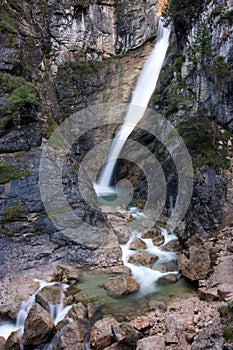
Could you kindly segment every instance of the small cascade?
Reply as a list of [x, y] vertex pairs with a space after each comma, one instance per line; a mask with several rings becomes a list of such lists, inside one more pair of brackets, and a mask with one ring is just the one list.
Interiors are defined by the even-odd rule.
[[[129, 267], [132, 273], [132, 277], [137, 281], [140, 287], [139, 295], [144, 295], [149, 294], [155, 292], [158, 288], [156, 282], [162, 277], [171, 274], [178, 274], [178, 271], [161, 272], [156, 270], [156, 264], [165, 264], [172, 261], [176, 261], [176, 255], [174, 252], [164, 251], [160, 249], [165, 246], [169, 243], [178, 239], [175, 235], [167, 232], [166, 228], [160, 228], [162, 234], [164, 238], [164, 243], [159, 246], [155, 246], [152, 239], [148, 238], [143, 238], [141, 233], [135, 230], [132, 231], [131, 236], [129, 240], [126, 244], [120, 246], [122, 251], [122, 259], [125, 266]], [[146, 266], [138, 265], [129, 262], [130, 257], [135, 254], [143, 250], [131, 250], [130, 245], [134, 238], [139, 238], [145, 243], [147, 248], [143, 252], [159, 257], [152, 269]], [[140, 213], [139, 209], [133, 207], [128, 210], [123, 212], [133, 213], [136, 220], [141, 220]]]
[[165, 57], [169, 43], [170, 29], [163, 26], [162, 20], [160, 18], [159, 24], [157, 41], [144, 66], [137, 83], [133, 95], [124, 123], [118, 131], [111, 145], [105, 166], [104, 166], [99, 179], [94, 185], [97, 195], [109, 195], [115, 192], [115, 189], [111, 187], [111, 181], [116, 163], [119, 156], [127, 139], [143, 116], [147, 107], [152, 94], [156, 86], [157, 82]]
[[60, 304], [49, 305], [49, 312], [53, 320], [55, 325], [59, 322], [64, 319], [69, 310], [70, 310], [71, 306], [64, 307], [63, 301], [64, 297], [63, 291], [67, 290], [68, 285], [57, 282], [51, 282], [49, 283], [43, 280], [34, 279], [36, 280], [34, 281], [39, 283], [39, 287], [33, 295], [27, 300], [22, 302], [15, 323], [11, 321], [4, 321], [0, 323], [0, 335], [6, 339], [7, 339], [13, 331], [21, 330], [23, 336], [23, 334], [25, 321], [31, 308], [35, 303], [36, 296], [44, 287], [58, 285], [62, 286], [61, 300]]

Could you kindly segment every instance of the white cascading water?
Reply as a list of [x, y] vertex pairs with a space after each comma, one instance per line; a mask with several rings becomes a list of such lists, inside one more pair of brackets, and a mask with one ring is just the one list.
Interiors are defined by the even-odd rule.
[[61, 294], [61, 303], [54, 305], [49, 305], [49, 310], [50, 314], [54, 321], [55, 325], [60, 321], [63, 320], [66, 315], [71, 307], [71, 306], [64, 307], [63, 300], [64, 298], [63, 291], [65, 291], [68, 285], [57, 282], [53, 282], [49, 283], [43, 280], [39, 280], [35, 279], [35, 281], [39, 283], [39, 287], [35, 293], [27, 300], [22, 302], [17, 317], [15, 324], [11, 321], [3, 321], [2, 324], [0, 322], [0, 335], [6, 339], [10, 336], [11, 333], [15, 331], [20, 330], [23, 336], [24, 323], [31, 308], [35, 303], [36, 294], [38, 294], [44, 287], [49, 286], [53, 286], [57, 284], [61, 285], [63, 290]]
[[[121, 246], [122, 254], [122, 260], [125, 266], [129, 267], [132, 273], [132, 277], [137, 281], [140, 287], [139, 293], [141, 296], [149, 294], [156, 291], [157, 286], [156, 283], [161, 277], [171, 274], [178, 274], [178, 271], [171, 271], [163, 273], [155, 269], [157, 264], [166, 264], [169, 262], [176, 260], [176, 254], [172, 252], [160, 250], [170, 242], [178, 239], [174, 234], [170, 233], [169, 234], [165, 228], [160, 228], [162, 234], [164, 238], [164, 243], [158, 247], [154, 245], [152, 239], [148, 239], [142, 238], [142, 234], [135, 230], [131, 233], [131, 237], [127, 243]], [[141, 252], [141, 250], [131, 250], [130, 245], [134, 238], [141, 238], [142, 241], [146, 243], [147, 248], [143, 252], [159, 257], [152, 269], [148, 267], [141, 265], [136, 265], [129, 262], [130, 257], [137, 253]], [[131, 214], [140, 213], [139, 209], [133, 208], [129, 208], [126, 212]], [[135, 215], [134, 218], [139, 221], [143, 219], [139, 215]]]
[[106, 163], [101, 173], [98, 181], [94, 185], [97, 195], [106, 195], [116, 192], [111, 186], [111, 181], [116, 162], [127, 139], [137, 124], [142, 119], [152, 94], [156, 86], [157, 82], [165, 57], [168, 48], [169, 42], [170, 29], [163, 26], [162, 20], [160, 18], [158, 32], [158, 37], [154, 48], [147, 59], [135, 88], [131, 102], [125, 119], [124, 123], [119, 130], [112, 143], [109, 152]]

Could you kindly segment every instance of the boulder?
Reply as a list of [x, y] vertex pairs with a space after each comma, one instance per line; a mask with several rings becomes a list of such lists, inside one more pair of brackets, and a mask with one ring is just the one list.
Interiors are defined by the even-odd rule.
[[159, 280], [159, 282], [166, 283], [173, 283], [177, 282], [177, 281], [179, 278], [179, 274], [173, 273], [170, 274], [162, 276]]
[[147, 248], [147, 247], [146, 243], [139, 238], [134, 238], [129, 247], [132, 250], [143, 250]]
[[50, 308], [50, 305], [56, 305], [61, 303], [62, 301], [62, 295], [63, 289], [61, 285], [57, 284], [52, 286], [48, 286], [44, 287], [40, 292], [36, 294], [36, 302], [42, 306], [45, 310], [49, 312]]
[[6, 350], [5, 345], [6, 341], [4, 337], [0, 336], [0, 350]]
[[[5, 348], [4, 346], [3, 349], [8, 350], [19, 350], [21, 349], [20, 345], [21, 339], [21, 335], [22, 335], [20, 330], [19, 330], [11, 333], [11, 334], [8, 338], [5, 344]], [[1, 350], [1, 345], [0, 348]]]
[[155, 246], [159, 246], [163, 244], [164, 242], [164, 237], [161, 235], [153, 238], [153, 243]]
[[155, 263], [158, 259], [158, 257], [147, 253], [136, 253], [130, 257], [129, 262], [138, 265], [149, 266], [149, 267]]
[[107, 214], [108, 223], [109, 221], [110, 225], [113, 229], [118, 238], [120, 244], [124, 244], [125, 243], [129, 240], [130, 234], [130, 233], [127, 220], [123, 218], [113, 214], [109, 214], [108, 216]]
[[131, 277], [127, 275], [122, 275], [116, 277], [110, 278], [107, 280], [104, 286], [107, 291], [108, 295], [116, 297], [116, 296], [127, 295], [135, 292], [139, 290], [139, 286], [135, 280]]
[[142, 317], [138, 317], [132, 322], [132, 326], [136, 329], [140, 331], [145, 329], [149, 327], [150, 326], [150, 322], [148, 318], [144, 316], [140, 316]]
[[210, 270], [211, 265], [211, 261], [209, 251], [205, 247], [201, 247], [197, 248], [192, 246], [190, 249], [190, 254], [189, 258], [183, 254], [180, 255], [177, 260], [178, 265], [178, 269], [181, 271], [182, 275], [183, 275], [192, 281], [195, 281], [200, 280], [206, 278]]
[[30, 310], [27, 317], [25, 321], [24, 327], [23, 344], [26, 345], [38, 345], [49, 340], [53, 332], [54, 326], [53, 320], [48, 312], [38, 304], [36, 303]]
[[128, 345], [135, 345], [137, 341], [138, 337], [138, 333], [135, 330], [130, 324], [126, 323], [122, 323], [118, 325], [114, 325], [112, 328], [113, 333], [118, 343], [125, 343]]
[[138, 341], [136, 350], [165, 350], [165, 342], [164, 337], [159, 335], [155, 335], [150, 337], [144, 338]]
[[93, 348], [97, 350], [101, 350], [112, 344], [114, 337], [112, 330], [112, 327], [118, 325], [118, 323], [115, 319], [110, 317], [106, 317], [96, 322], [92, 328], [91, 327], [90, 336], [90, 342]]
[[163, 251], [174, 252], [179, 253], [181, 250], [181, 246], [179, 240], [174, 240], [170, 242], [160, 249]]
[[152, 230], [148, 230], [144, 232], [143, 231], [142, 238], [147, 239], [153, 239], [157, 237], [160, 237], [161, 235], [161, 231], [160, 229], [156, 227], [157, 228], [150, 229]]
[[84, 305], [80, 302], [76, 303], [78, 304], [73, 304], [67, 315], [67, 317], [68, 317], [74, 320], [83, 319], [85, 318], [87, 314], [87, 310]]
[[83, 336], [80, 323], [76, 321], [71, 321], [66, 320], [60, 329], [59, 329], [54, 338], [51, 345], [51, 350], [82, 350], [83, 346], [82, 342], [83, 340]]

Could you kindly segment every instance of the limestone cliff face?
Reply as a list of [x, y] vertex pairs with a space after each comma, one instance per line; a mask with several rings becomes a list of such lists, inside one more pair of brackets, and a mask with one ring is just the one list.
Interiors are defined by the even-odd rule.
[[[34, 263], [28, 263], [29, 260], [42, 264], [60, 259], [82, 265], [99, 264], [97, 252], [94, 259], [93, 250], [99, 246], [92, 242], [93, 228], [83, 231], [80, 224], [78, 237], [84, 237], [79, 242], [69, 239], [54, 226], [47, 216], [40, 197], [38, 169], [41, 155], [41, 143], [46, 141], [58, 123], [79, 110], [90, 105], [106, 102], [129, 102], [131, 92], [145, 60], [150, 51], [157, 32], [157, 17], [160, 1], [156, 0], [117, 1], [113, 0], [64, 0], [60, 1], [46, 0], [21, 1], [16, 3], [10, 0], [1, 2], [0, 71], [1, 86], [0, 91], [0, 169], [1, 173], [0, 182], [0, 236], [2, 244], [6, 249], [0, 257], [0, 263], [7, 262], [10, 271], [32, 267]], [[67, 199], [80, 219], [103, 228], [103, 233], [106, 228], [105, 217], [87, 205], [79, 192], [74, 163], [78, 161], [74, 156], [77, 152], [80, 157], [86, 154], [84, 148], [80, 151], [75, 150], [66, 161], [64, 176], [64, 183]], [[109, 266], [116, 264], [120, 255], [115, 239], [106, 233], [105, 247], [111, 240], [111, 249], [105, 249], [106, 260], [102, 263]], [[94, 135], [88, 135], [87, 148], [92, 146]], [[50, 199], [56, 201], [56, 196]]]

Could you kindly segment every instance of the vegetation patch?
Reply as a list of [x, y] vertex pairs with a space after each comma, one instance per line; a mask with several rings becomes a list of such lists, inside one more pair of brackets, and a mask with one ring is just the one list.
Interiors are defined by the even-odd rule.
[[9, 207], [4, 211], [3, 216], [5, 222], [14, 221], [18, 219], [20, 215], [24, 214], [25, 212], [25, 208], [24, 206], [19, 204], [16, 204], [10, 207]]
[[17, 22], [10, 13], [9, 7], [7, 3], [5, 1], [3, 4], [1, 0], [0, 7], [0, 30], [3, 32], [14, 34], [17, 34], [18, 32], [18, 26]]
[[0, 184], [4, 184], [10, 181], [24, 178], [30, 175], [31, 173], [31, 171], [27, 169], [23, 170], [20, 170], [16, 165], [12, 165], [8, 164], [0, 163]]
[[47, 127], [43, 132], [43, 137], [46, 137], [44, 138], [49, 139], [54, 130], [56, 129], [57, 125], [57, 124], [54, 118], [53, 118], [50, 114], [47, 119]]
[[223, 334], [224, 338], [227, 343], [232, 343], [233, 341], [233, 302], [229, 302], [226, 306], [222, 306], [219, 310], [221, 318], [221, 322], [223, 326]]
[[200, 167], [202, 165], [207, 164], [223, 168], [229, 168], [229, 161], [227, 158], [228, 152], [227, 147], [227, 142], [232, 135], [225, 130], [222, 132], [223, 130], [213, 122], [203, 115], [202, 118], [194, 117], [188, 117], [176, 127], [180, 135], [183, 139], [186, 145], [193, 157], [193, 164], [194, 168]]
[[233, 21], [233, 10], [232, 10], [230, 11], [229, 11], [226, 13], [222, 15], [222, 19], [228, 20], [231, 24]]

